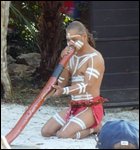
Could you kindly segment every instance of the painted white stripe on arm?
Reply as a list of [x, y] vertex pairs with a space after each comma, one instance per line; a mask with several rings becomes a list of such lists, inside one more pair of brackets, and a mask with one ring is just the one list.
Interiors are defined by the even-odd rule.
[[88, 71], [85, 72], [91, 76], [94, 76], [96, 78], [100, 77], [96, 74]]
[[58, 78], [61, 80], [65, 80], [65, 78], [61, 77]]
[[68, 96], [69, 92], [69, 87], [64, 87], [63, 89], [63, 93], [61, 94], [67, 94]]
[[98, 75], [100, 75], [99, 71], [97, 69], [91, 68], [87, 68], [87, 71], [93, 72], [97, 74]]
[[63, 88], [63, 93], [61, 94], [66, 94], [66, 88]]
[[72, 92], [78, 90], [79, 90], [79, 86], [78, 88], [72, 89], [69, 91]]
[[100, 75], [99, 71], [97, 69], [93, 69], [94, 72], [98, 75]]
[[69, 87], [66, 87], [66, 94], [69, 94]]
[[61, 83], [62, 83], [62, 81], [58, 79], [58, 82]]

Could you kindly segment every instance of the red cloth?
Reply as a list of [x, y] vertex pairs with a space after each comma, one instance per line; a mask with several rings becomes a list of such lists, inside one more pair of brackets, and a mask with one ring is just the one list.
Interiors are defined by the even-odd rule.
[[[91, 107], [93, 112], [93, 116], [95, 120], [95, 122], [91, 127], [91, 128], [95, 128], [100, 124], [102, 120], [104, 115], [104, 112], [103, 107], [101, 102], [100, 104], [96, 105], [92, 105]], [[68, 121], [70, 119], [71, 115], [74, 116], [78, 114], [87, 108], [87, 106], [83, 106], [79, 107], [75, 108], [77, 107], [70, 107], [67, 112], [66, 117], [66, 121]], [[100, 99], [98, 99], [99, 97], [92, 100], [92, 101], [96, 102]], [[78, 102], [78, 103], [83, 102], [83, 100], [79, 101]], [[90, 99], [89, 103], [91, 101]]]
[[62, 13], [67, 14], [71, 14], [74, 8], [74, 2], [72, 1], [64, 1], [62, 8], [60, 10]]

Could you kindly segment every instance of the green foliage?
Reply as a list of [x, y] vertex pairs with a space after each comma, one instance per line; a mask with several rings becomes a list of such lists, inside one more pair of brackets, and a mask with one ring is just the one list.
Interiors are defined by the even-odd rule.
[[74, 20], [73, 18], [65, 14], [63, 14], [64, 18], [64, 19], [63, 23], [65, 27], [71, 22]]
[[[8, 32], [8, 44], [14, 44], [15, 49], [17, 54], [12, 54], [16, 56], [12, 56], [15, 57], [21, 53], [25, 53], [37, 51], [38, 53], [40, 50], [40, 48], [38, 44], [38, 24], [41, 11], [41, 8], [38, 2], [36, 1], [12, 1], [11, 4], [10, 9], [9, 28], [12, 32]], [[71, 22], [73, 21], [73, 18], [65, 14], [63, 14], [64, 18], [63, 25], [64, 23], [64, 28]], [[19, 49], [20, 46], [20, 51]], [[12, 51], [11, 53], [13, 53]]]
[[[13, 39], [18, 41], [17, 44], [23, 48], [25, 53], [28, 48], [28, 51], [32, 52], [33, 51], [38, 51], [39, 47], [38, 48], [37, 36], [38, 32], [37, 25], [37, 19], [40, 14], [39, 13], [39, 7], [37, 3], [27, 2], [26, 1], [24, 2], [15, 1], [11, 3], [10, 9], [10, 13], [9, 28], [13, 31], [9, 34], [13, 34], [9, 36], [12, 38], [8, 41], [12, 43], [13, 37], [18, 39]], [[16, 32], [16, 38], [14, 35], [15, 33], [13, 32]], [[20, 43], [19, 41], [20, 38]]]

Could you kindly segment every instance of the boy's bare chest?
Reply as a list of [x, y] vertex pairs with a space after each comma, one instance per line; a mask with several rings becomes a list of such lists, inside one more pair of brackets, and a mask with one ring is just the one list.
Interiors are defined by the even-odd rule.
[[72, 76], [76, 74], [80, 75], [84, 75], [88, 66], [88, 64], [89, 66], [91, 62], [93, 65], [94, 57], [94, 56], [98, 55], [96, 53], [92, 53], [90, 54], [86, 54], [81, 56], [77, 56], [75, 55], [70, 59], [69, 66], [70, 71], [72, 75]]
[[88, 60], [90, 59], [86, 58], [88, 59], [82, 58], [74, 58], [72, 63], [73, 63], [72, 67], [71, 68], [71, 73], [74, 75], [84, 75], [86, 71], [88, 64]]

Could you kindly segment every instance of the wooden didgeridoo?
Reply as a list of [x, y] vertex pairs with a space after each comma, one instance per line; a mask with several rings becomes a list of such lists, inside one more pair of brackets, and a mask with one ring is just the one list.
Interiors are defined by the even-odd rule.
[[62, 72], [67, 63], [73, 54], [74, 54], [75, 50], [74, 48], [70, 47], [70, 49], [69, 54], [65, 55], [64, 56], [60, 61], [59, 63], [54, 70], [54, 71], [52, 75], [49, 79], [48, 81], [37, 97], [28, 108], [23, 114], [15, 126], [5, 137], [8, 143], [10, 144], [21, 132], [27, 124], [31, 118], [43, 103], [46, 99], [49, 94], [50, 92], [51, 94], [52, 88], [53, 90], [52, 85], [56, 84], [58, 78]]

